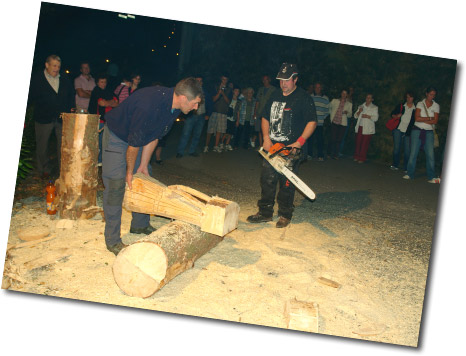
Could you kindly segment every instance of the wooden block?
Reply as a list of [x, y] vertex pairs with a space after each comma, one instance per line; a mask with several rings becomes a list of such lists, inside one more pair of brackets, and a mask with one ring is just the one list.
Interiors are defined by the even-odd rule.
[[17, 230], [17, 234], [19, 238], [23, 241], [33, 241], [41, 239], [49, 235], [50, 231], [48, 227], [47, 227], [41, 226], [43, 227], [30, 227]]
[[285, 313], [286, 327], [289, 329], [302, 331], [309, 332], [318, 333], [318, 321], [319, 317], [318, 308], [318, 304], [314, 302], [309, 302], [299, 301], [294, 299], [286, 302], [285, 307]]
[[338, 283], [334, 281], [323, 277], [320, 277], [316, 280], [320, 283], [329, 286], [333, 288], [339, 288], [341, 285]]

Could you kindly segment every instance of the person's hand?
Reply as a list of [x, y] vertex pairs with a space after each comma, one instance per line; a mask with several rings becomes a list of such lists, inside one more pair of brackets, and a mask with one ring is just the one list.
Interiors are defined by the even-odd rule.
[[271, 137], [264, 137], [263, 140], [263, 149], [268, 152], [271, 148], [272, 146], [272, 142], [270, 138]]
[[128, 186], [128, 187], [131, 191], [132, 187], [132, 183], [133, 175], [131, 172], [127, 172], [126, 177], [126, 182]]
[[136, 174], [137, 173], [141, 173], [148, 176], [150, 175], [148, 170], [147, 166], [142, 167], [141, 165], [137, 170]]
[[239, 123], [240, 122], [236, 121], [235, 126], [238, 127], [239, 127]]

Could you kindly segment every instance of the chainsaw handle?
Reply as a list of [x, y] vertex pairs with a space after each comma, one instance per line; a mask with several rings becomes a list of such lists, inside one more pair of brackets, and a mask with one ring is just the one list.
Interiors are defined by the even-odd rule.
[[290, 152], [294, 149], [299, 150], [300, 152], [301, 148], [285, 146], [272, 153], [269, 157], [272, 158], [281, 152], [286, 151], [290, 151], [284, 156], [288, 156]]

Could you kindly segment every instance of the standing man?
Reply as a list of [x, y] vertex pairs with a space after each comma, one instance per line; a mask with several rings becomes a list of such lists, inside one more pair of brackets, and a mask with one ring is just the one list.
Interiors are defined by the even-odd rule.
[[271, 85], [271, 79], [269, 75], [263, 75], [262, 80], [263, 86], [259, 88], [256, 99], [255, 118], [256, 118], [255, 123], [255, 132], [258, 132], [259, 140], [259, 147], [262, 147], [263, 141], [261, 125], [261, 118], [263, 117], [262, 113], [264, 109], [266, 104], [270, 98], [272, 94], [276, 91], [277, 88]]
[[[120, 105], [107, 113], [103, 141], [103, 159], [102, 176], [105, 187], [103, 201], [103, 206], [106, 223], [104, 232], [107, 249], [117, 255], [121, 249], [125, 247], [120, 236], [122, 205], [125, 192], [125, 183], [131, 190], [133, 174], [138, 173], [150, 175], [151, 167], [149, 163], [152, 154], [160, 139], [166, 135], [181, 111], [185, 114], [198, 108], [202, 94], [202, 88], [199, 82], [193, 78], [187, 78], [180, 81], [175, 88], [168, 88], [160, 86], [149, 87], [137, 90]], [[150, 216], [146, 214], [132, 213], [130, 233], [151, 234], [155, 229], [149, 224]]]
[[75, 96], [76, 104], [76, 108], [79, 110], [88, 110], [91, 94], [96, 85], [94, 78], [90, 74], [90, 66], [88, 62], [81, 62], [80, 69], [81, 75], [74, 79], [74, 87], [76, 91], [76, 98]]
[[61, 61], [60, 57], [56, 55], [51, 55], [47, 57], [44, 70], [32, 76], [30, 87], [29, 102], [34, 105], [34, 110], [33, 117], [35, 122], [36, 155], [37, 165], [37, 169], [40, 175], [45, 179], [49, 178], [51, 170], [51, 165], [47, 153], [48, 144], [52, 131], [55, 131], [57, 142], [57, 146], [58, 164], [60, 164], [61, 156], [62, 122], [60, 114], [64, 112], [70, 112], [75, 105], [75, 100], [74, 91], [71, 83], [67, 77], [60, 75]]
[[317, 141], [317, 146], [318, 160], [323, 162], [324, 158], [323, 150], [324, 142], [323, 128], [325, 119], [329, 116], [329, 98], [322, 94], [322, 84], [318, 82], [314, 84], [314, 94], [311, 95], [315, 105], [317, 117], [317, 126], [314, 135], [310, 139], [308, 143], [308, 155], [311, 159], [313, 155], [313, 149], [314, 141]]
[[224, 76], [220, 76], [220, 84], [215, 88], [216, 92], [212, 99], [213, 103], [213, 112], [209, 119], [208, 123], [206, 140], [206, 144], [204, 148], [204, 153], [208, 152], [209, 145], [212, 134], [216, 133], [213, 151], [218, 153], [223, 152], [219, 146], [222, 135], [226, 133], [227, 125], [227, 118], [228, 110], [232, 95], [232, 89], [228, 85], [228, 77]]
[[[263, 145], [264, 150], [269, 151], [273, 144], [280, 142], [290, 147], [301, 149], [316, 128], [316, 111], [313, 101], [308, 93], [296, 85], [298, 80], [298, 70], [295, 64], [284, 63], [281, 67], [276, 79], [280, 80], [281, 91], [277, 91], [272, 95], [263, 113], [262, 121]], [[248, 222], [253, 223], [272, 221], [277, 183], [279, 183], [279, 189], [277, 197], [279, 219], [276, 224], [277, 229], [285, 227], [291, 222], [294, 206], [294, 200], [295, 186], [288, 181], [286, 177], [280, 174], [264, 159], [262, 165], [262, 169], [260, 181], [261, 185], [261, 198], [258, 202], [259, 212], [247, 218]], [[303, 151], [298, 154], [291, 152], [294, 157], [290, 169], [297, 174]], [[304, 152], [307, 147], [303, 147]]]
[[185, 149], [192, 133], [191, 144], [187, 154], [196, 157], [200, 155], [196, 151], [204, 125], [206, 120], [208, 120], [212, 109], [211, 108], [212, 104], [210, 96], [205, 91], [203, 87], [203, 78], [199, 76], [195, 78], [200, 84], [203, 90], [202, 100], [197, 110], [193, 112], [193, 114], [186, 117], [183, 128], [181, 137], [178, 145], [176, 157], [179, 158], [183, 157]]

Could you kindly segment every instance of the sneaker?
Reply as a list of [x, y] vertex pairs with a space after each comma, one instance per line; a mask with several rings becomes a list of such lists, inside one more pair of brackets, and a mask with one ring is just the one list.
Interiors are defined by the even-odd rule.
[[223, 150], [224, 148], [224, 144], [222, 143], [220, 143], [218, 147], [219, 147], [220, 150]]
[[231, 145], [230, 144], [226, 144], [228, 145], [225, 145], [225, 150], [232, 151], [233, 149]]
[[107, 245], [107, 249], [111, 252], [115, 254], [115, 256], [119, 254], [118, 253], [124, 248], [128, 246], [126, 245], [121, 242], [118, 243], [113, 245]]
[[130, 233], [135, 234], [142, 234], [149, 235], [157, 229], [150, 225], [146, 226], [148, 227], [140, 228], [135, 228], [131, 227], [130, 229]]
[[279, 219], [276, 224], [276, 228], [283, 228], [289, 225], [291, 221], [290, 219], [285, 218], [281, 216], [280, 215]]
[[203, 150], [203, 153], [207, 153], [209, 151], [209, 147], [207, 146], [205, 146]]
[[222, 151], [220, 147], [218, 146], [214, 146], [213, 151], [219, 153], [223, 152]]
[[409, 175], [405, 174], [407, 175], [405, 175], [401, 178], [406, 179], [408, 180], [411, 179]]
[[268, 217], [263, 215], [259, 212], [255, 214], [248, 217], [247, 220], [248, 222], [253, 223], [258, 223], [272, 221], [272, 216]]
[[255, 148], [255, 142], [251, 141], [250, 144], [252, 148]]
[[390, 169], [395, 171], [399, 170], [398, 167], [392, 165], [391, 164]]
[[99, 162], [97, 165], [97, 167], [102, 167], [102, 162]]
[[426, 181], [429, 183], [439, 184], [441, 180], [439, 179], [441, 178], [433, 178], [433, 179]]

